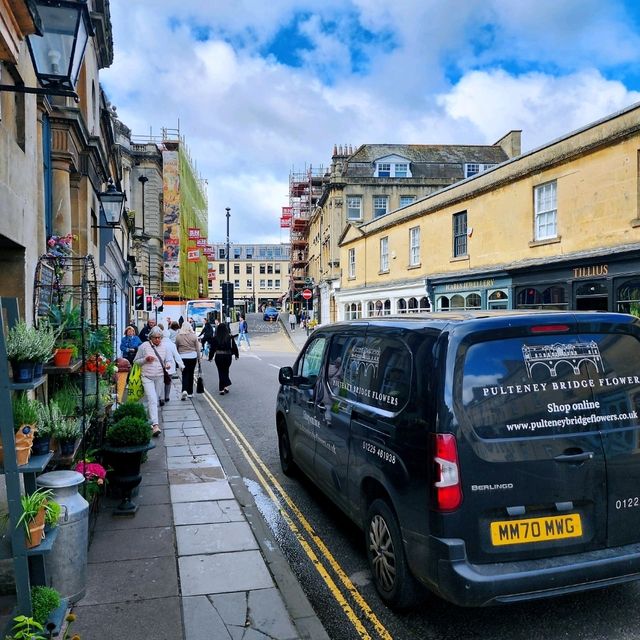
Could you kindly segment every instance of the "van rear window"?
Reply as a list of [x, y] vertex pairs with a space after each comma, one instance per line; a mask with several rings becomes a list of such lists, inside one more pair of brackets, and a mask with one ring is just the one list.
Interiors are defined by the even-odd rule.
[[533, 336], [477, 343], [470, 346], [465, 354], [458, 401], [463, 407], [460, 418], [468, 423], [478, 435], [484, 438], [519, 437], [595, 431], [637, 425], [640, 408], [640, 344], [634, 336], [623, 334], [565, 335]]

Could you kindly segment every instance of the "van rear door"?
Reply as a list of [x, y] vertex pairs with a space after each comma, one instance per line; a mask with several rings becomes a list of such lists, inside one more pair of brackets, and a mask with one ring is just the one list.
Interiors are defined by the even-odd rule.
[[608, 505], [608, 525], [607, 542], [609, 546], [619, 546], [640, 541], [640, 425], [638, 419], [640, 408], [640, 344], [637, 326], [630, 323], [626, 328], [630, 333], [623, 334], [618, 323], [615, 327], [604, 324], [598, 327], [598, 333], [583, 334], [583, 340], [596, 342], [601, 358], [602, 368], [598, 376], [594, 376], [594, 398], [597, 405], [593, 412], [599, 421], [598, 427], [602, 433], [607, 470]]
[[456, 362], [444, 393], [452, 405], [440, 423], [440, 430], [456, 434], [463, 499], [461, 507], [437, 520], [441, 536], [465, 539], [469, 561], [478, 563], [546, 557], [601, 548], [607, 544], [607, 482], [605, 458], [599, 424], [590, 420], [594, 407], [593, 381], [601, 365], [597, 345], [577, 333], [574, 316], [566, 314], [553, 324], [532, 326], [530, 319], [513, 320], [506, 327], [503, 319], [481, 323], [482, 330], [450, 341]]

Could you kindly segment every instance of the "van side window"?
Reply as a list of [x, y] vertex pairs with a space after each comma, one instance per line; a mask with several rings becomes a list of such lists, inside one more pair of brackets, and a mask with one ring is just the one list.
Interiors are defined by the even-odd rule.
[[306, 379], [305, 384], [314, 385], [321, 368], [326, 344], [326, 337], [319, 337], [312, 341], [302, 356], [299, 366], [300, 375]]
[[341, 334], [333, 337], [329, 350], [326, 379], [330, 390], [333, 395], [353, 401], [357, 400], [359, 369], [357, 364], [354, 360], [353, 355], [361, 352], [364, 345], [364, 335]]
[[411, 383], [412, 369], [412, 355], [404, 342], [398, 338], [385, 336], [368, 336], [366, 340], [361, 369], [360, 384], [362, 390], [360, 400], [366, 404], [387, 411], [396, 412], [402, 409], [407, 402]]

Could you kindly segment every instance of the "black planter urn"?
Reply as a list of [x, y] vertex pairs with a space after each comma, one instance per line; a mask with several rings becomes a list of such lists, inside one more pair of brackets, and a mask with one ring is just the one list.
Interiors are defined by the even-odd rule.
[[155, 444], [151, 442], [143, 445], [123, 447], [112, 446], [107, 444], [102, 447], [105, 462], [108, 469], [107, 480], [114, 488], [119, 489], [122, 499], [120, 503], [115, 509], [113, 515], [120, 516], [133, 516], [139, 507], [131, 500], [132, 491], [140, 484], [142, 477], [140, 472], [143, 456], [147, 451], [155, 448]]

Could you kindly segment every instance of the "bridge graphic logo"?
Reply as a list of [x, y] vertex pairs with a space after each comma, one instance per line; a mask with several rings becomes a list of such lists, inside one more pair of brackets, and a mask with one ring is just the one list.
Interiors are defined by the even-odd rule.
[[604, 367], [598, 346], [595, 341], [568, 343], [557, 343], [549, 345], [540, 345], [534, 346], [522, 345], [522, 352], [528, 376], [532, 378], [533, 367], [539, 365], [547, 368], [552, 378], [557, 377], [557, 368], [559, 364], [566, 363], [572, 368], [575, 375], [579, 375], [581, 365], [586, 362], [592, 364], [597, 371], [604, 372]]

